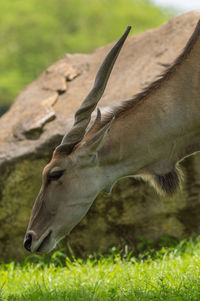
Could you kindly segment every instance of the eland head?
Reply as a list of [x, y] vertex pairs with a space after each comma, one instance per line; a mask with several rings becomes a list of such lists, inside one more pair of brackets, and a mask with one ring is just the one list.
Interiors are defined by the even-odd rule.
[[51, 161], [44, 169], [42, 177], [42, 186], [34, 205], [29, 224], [24, 241], [24, 245], [27, 250], [33, 252], [37, 251], [46, 252], [51, 251], [60, 239], [70, 232], [75, 225], [85, 216], [95, 198], [105, 187], [106, 181], [103, 174], [99, 172], [99, 152], [103, 145], [114, 119], [114, 118], [92, 135], [95, 126], [101, 119], [101, 114], [98, 108], [96, 120], [93, 125], [86, 134], [86, 131], [91, 119], [91, 115], [103, 94], [111, 72], [121, 49], [129, 33], [131, 27], [127, 27], [125, 32], [108, 54], [102, 64], [98, 72], [92, 89], [75, 114], [75, 119], [73, 127], [63, 138], [61, 143], [55, 150]]

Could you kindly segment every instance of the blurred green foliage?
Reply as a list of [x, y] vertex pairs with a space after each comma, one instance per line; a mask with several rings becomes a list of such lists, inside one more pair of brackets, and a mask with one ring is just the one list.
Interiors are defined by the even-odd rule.
[[1, 109], [11, 103], [21, 89], [36, 78], [44, 69], [67, 53], [80, 52], [89, 52], [98, 47], [117, 39], [128, 25], [132, 25], [133, 29], [132, 33], [137, 33], [143, 31], [148, 28], [153, 28], [163, 23], [169, 18], [170, 14], [155, 6], [148, 0], [58, 0], [50, 0], [46, 1], [36, 0], [9, 0], [5, 1], [0, 1], [0, 41], [1, 45], [0, 52], [0, 66], [1, 70], [0, 87], [0, 103]]

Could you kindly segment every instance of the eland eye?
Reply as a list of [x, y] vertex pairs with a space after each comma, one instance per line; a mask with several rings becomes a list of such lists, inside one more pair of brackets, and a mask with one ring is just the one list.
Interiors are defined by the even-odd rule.
[[56, 181], [57, 180], [63, 175], [64, 171], [65, 170], [57, 170], [59, 171], [54, 171], [48, 174], [47, 178], [49, 182], [52, 181]]

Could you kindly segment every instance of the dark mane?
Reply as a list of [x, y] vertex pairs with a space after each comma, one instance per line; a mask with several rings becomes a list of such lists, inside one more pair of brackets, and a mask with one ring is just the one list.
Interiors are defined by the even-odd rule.
[[191, 36], [182, 52], [170, 67], [165, 70], [159, 77], [159, 79], [151, 83], [150, 85], [143, 89], [143, 91], [137, 94], [131, 99], [123, 101], [121, 105], [113, 107], [110, 112], [104, 115], [102, 120], [97, 122], [97, 124], [93, 127], [95, 131], [99, 130], [101, 128], [106, 124], [115, 116], [116, 119], [124, 113], [131, 109], [143, 100], [153, 91], [158, 88], [159, 88], [163, 81], [167, 80], [169, 78], [176, 68], [183, 60], [187, 58], [198, 39], [200, 35], [200, 20], [199, 20], [192, 35]]

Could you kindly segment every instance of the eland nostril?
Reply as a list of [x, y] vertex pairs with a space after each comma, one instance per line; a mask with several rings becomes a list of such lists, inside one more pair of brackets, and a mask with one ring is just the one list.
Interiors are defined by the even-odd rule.
[[26, 249], [27, 250], [30, 252], [31, 250], [32, 239], [32, 235], [31, 234], [27, 234], [24, 240], [24, 246]]

